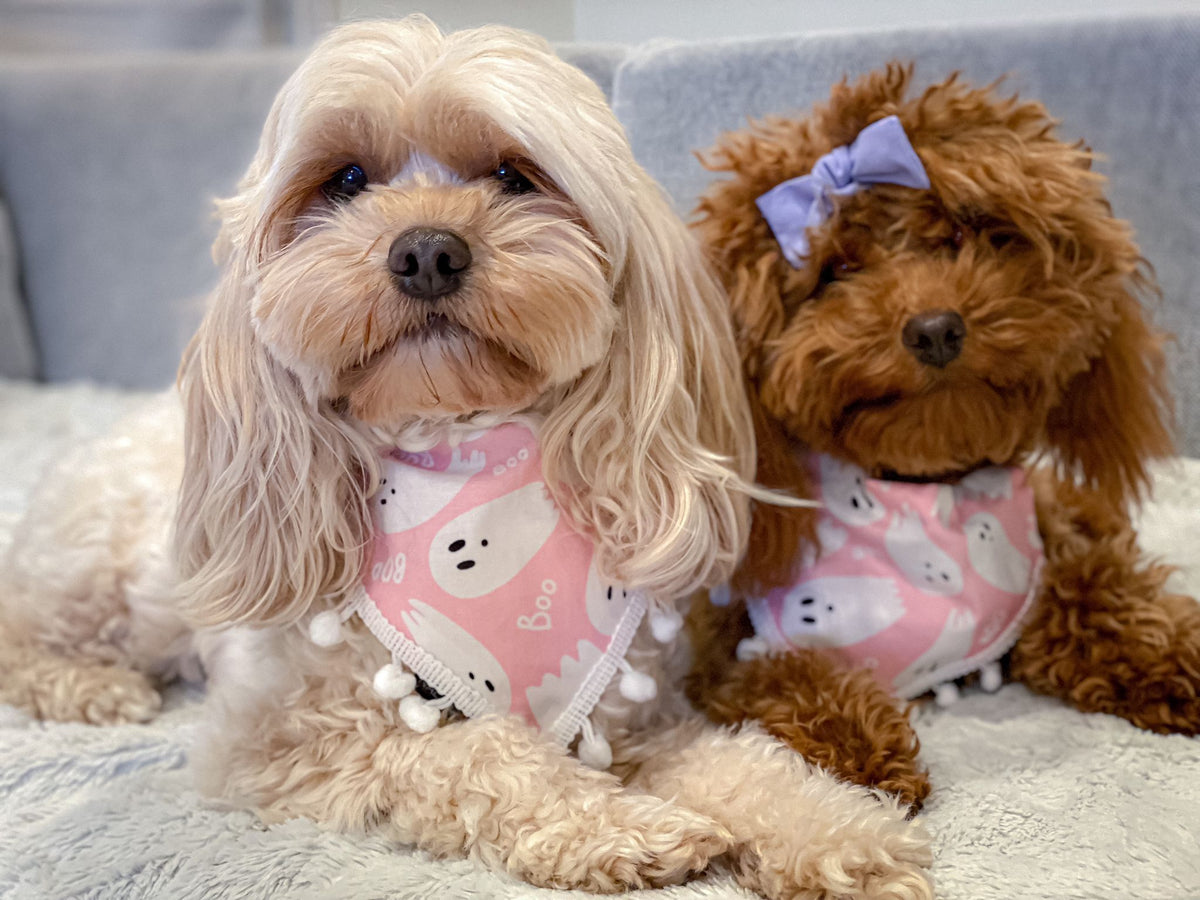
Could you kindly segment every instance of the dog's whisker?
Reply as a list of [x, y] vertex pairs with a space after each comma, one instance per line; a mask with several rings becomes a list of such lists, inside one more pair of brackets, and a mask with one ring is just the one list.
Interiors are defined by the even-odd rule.
[[434, 379], [429, 369], [424, 357], [425, 345], [418, 346], [417, 356], [423, 372], [423, 378], [425, 385], [434, 398], [435, 404], [440, 402], [440, 396]]
[[363, 252], [359, 258], [355, 261], [355, 265], [360, 265], [365, 263], [378, 245], [386, 236], [384, 233], [380, 233]]

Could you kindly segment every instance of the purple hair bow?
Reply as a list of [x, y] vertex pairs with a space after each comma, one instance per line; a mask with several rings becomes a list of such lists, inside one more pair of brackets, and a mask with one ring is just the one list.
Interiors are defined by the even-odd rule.
[[806, 229], [820, 225], [832, 217], [834, 196], [852, 194], [876, 184], [887, 183], [928, 190], [930, 184], [926, 171], [908, 139], [897, 116], [889, 116], [864, 128], [851, 144], [837, 147], [817, 160], [809, 174], [783, 182], [757, 198], [756, 202], [791, 265], [799, 269], [810, 251]]

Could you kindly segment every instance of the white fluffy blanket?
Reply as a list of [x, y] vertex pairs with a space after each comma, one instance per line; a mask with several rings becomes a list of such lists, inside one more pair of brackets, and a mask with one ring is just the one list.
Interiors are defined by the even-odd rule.
[[[304, 820], [264, 829], [248, 814], [221, 810], [203, 802], [190, 788], [185, 760], [201, 697], [181, 691], [170, 696], [167, 713], [151, 725], [108, 728], [32, 723], [0, 707], [0, 898], [322, 898], [549, 898], [556, 896], [484, 871], [467, 862], [441, 862], [370, 836], [331, 834]], [[1084, 715], [1010, 684], [997, 695], [969, 695], [949, 710], [922, 709], [917, 724], [936, 789], [923, 817], [935, 836], [937, 893], [947, 900], [1042, 898], [1181, 900], [1200, 897], [1200, 740], [1147, 734], [1116, 718]], [[43, 388], [0, 382], [0, 548], [7, 542], [37, 474], [62, 448], [103, 428], [136, 398], [86, 387]], [[1146, 547], [1183, 567], [1179, 587], [1200, 594], [1200, 460], [1160, 470], [1155, 500], [1144, 513], [1143, 536]], [[750, 897], [726, 873], [715, 872], [686, 886], [634, 895], [659, 900]]]

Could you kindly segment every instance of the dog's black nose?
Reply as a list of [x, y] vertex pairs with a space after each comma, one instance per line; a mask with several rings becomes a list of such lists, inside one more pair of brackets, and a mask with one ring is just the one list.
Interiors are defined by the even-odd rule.
[[902, 343], [922, 364], [943, 368], [960, 355], [966, 334], [966, 327], [961, 315], [952, 311], [935, 311], [916, 315], [907, 322], [902, 331]]
[[387, 264], [405, 293], [419, 300], [432, 300], [451, 293], [461, 287], [462, 277], [473, 259], [470, 248], [464, 239], [453, 231], [430, 228], [413, 228], [397, 237], [390, 246]]

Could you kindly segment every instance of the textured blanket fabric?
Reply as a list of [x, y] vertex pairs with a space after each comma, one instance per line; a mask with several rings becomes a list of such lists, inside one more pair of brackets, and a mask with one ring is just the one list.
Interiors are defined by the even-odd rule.
[[[265, 829], [246, 813], [224, 811], [200, 799], [190, 787], [186, 764], [189, 740], [203, 702], [198, 692], [180, 689], [169, 695], [168, 711], [151, 725], [108, 728], [37, 724], [0, 707], [0, 897], [7, 898], [331, 898], [551, 898], [557, 896], [478, 869], [468, 862], [441, 862], [367, 835], [338, 835], [301, 820]], [[1147, 734], [1111, 717], [1082, 715], [1012, 684], [993, 696], [970, 694], [949, 710], [922, 708], [917, 725], [936, 788], [924, 818], [935, 837], [935, 873], [939, 896], [948, 900], [1114, 897], [1177, 900], [1200, 897], [1200, 740]], [[0, 548], [6, 543], [43, 465], [66, 446], [101, 429], [140, 398], [83, 387], [47, 389], [0, 381]], [[1159, 470], [1155, 500], [1144, 513], [1145, 545], [1186, 568], [1177, 576], [1180, 588], [1200, 593], [1200, 460]], [[750, 897], [726, 873], [716, 872], [682, 887], [631, 895], [659, 900]]]

